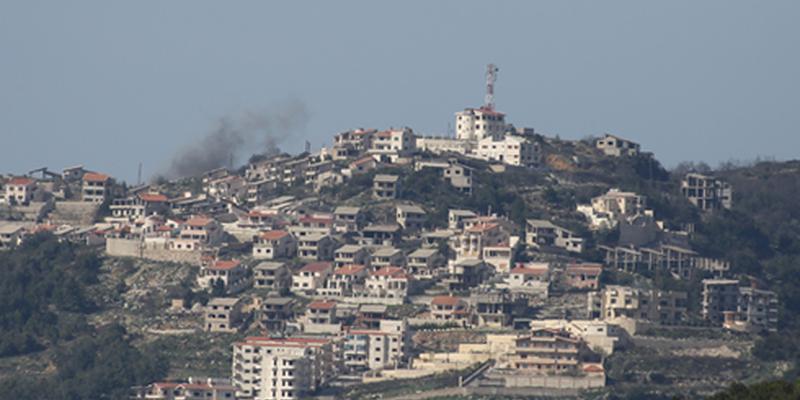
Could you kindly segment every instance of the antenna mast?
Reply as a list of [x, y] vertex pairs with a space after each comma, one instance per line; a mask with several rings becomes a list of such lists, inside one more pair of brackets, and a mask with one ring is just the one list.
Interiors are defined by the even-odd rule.
[[494, 85], [497, 78], [497, 74], [499, 70], [494, 64], [488, 64], [486, 74], [486, 89], [485, 102], [484, 107], [490, 110], [494, 110]]

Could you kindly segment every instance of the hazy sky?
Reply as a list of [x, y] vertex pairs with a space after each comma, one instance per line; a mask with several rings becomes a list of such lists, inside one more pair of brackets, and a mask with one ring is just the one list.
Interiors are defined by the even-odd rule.
[[612, 132], [639, 142], [669, 166], [683, 160], [705, 160], [713, 165], [722, 160], [771, 156], [781, 159], [798, 158], [800, 109], [800, 1], [580, 1], [520, 2], [416, 1], [311, 2], [221, 1], [4, 1], [0, 8], [0, 172], [22, 172], [45, 165], [57, 170], [77, 163], [133, 182], [141, 160], [146, 178], [168, 167], [175, 152], [202, 139], [223, 116], [285, 108], [287, 103], [306, 105], [309, 121], [280, 146], [296, 153], [308, 139], [314, 149], [330, 144], [334, 133], [356, 127], [410, 126], [419, 133], [445, 134], [455, 111], [483, 103], [485, 65], [491, 61], [501, 68], [496, 88], [496, 107], [508, 114], [509, 122], [568, 139]]

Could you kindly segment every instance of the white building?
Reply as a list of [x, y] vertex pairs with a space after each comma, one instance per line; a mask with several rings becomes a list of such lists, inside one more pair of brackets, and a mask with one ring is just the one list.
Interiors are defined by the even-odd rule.
[[411, 129], [406, 127], [401, 129], [391, 129], [376, 133], [373, 137], [369, 153], [393, 162], [399, 157], [410, 155], [416, 150], [416, 139]]
[[407, 354], [410, 341], [406, 322], [402, 320], [380, 320], [378, 329], [352, 329], [346, 334], [343, 349], [343, 361], [346, 368], [355, 371], [378, 370], [390, 368], [396, 368], [403, 365], [407, 362]]
[[501, 138], [493, 137], [487, 137], [479, 140], [475, 153], [476, 157], [488, 161], [495, 161], [510, 165], [517, 166], [531, 167], [539, 164], [539, 148], [538, 144], [527, 139], [519, 136], [508, 135]]
[[603, 138], [597, 140], [595, 145], [597, 149], [601, 150], [605, 155], [619, 157], [625, 155], [634, 156], [639, 154], [640, 150], [640, 145], [634, 142], [610, 134], [606, 134]]
[[583, 251], [583, 239], [571, 231], [558, 226], [549, 221], [545, 220], [528, 219], [526, 225], [526, 244], [534, 248], [549, 247], [555, 247], [564, 249], [571, 252], [575, 252], [579, 253]]
[[273, 230], [260, 233], [253, 244], [252, 253], [254, 259], [272, 259], [289, 258], [294, 257], [297, 251], [297, 242], [290, 233], [282, 230]]
[[27, 205], [32, 200], [34, 191], [37, 183], [32, 179], [24, 177], [11, 178], [5, 185], [5, 203], [8, 205]]
[[505, 114], [485, 107], [479, 108], [469, 108], [456, 113], [456, 137], [461, 140], [472, 141], [480, 141], [486, 138], [498, 138], [504, 135], [507, 128], [505, 120]]
[[333, 365], [333, 353], [331, 341], [327, 339], [248, 337], [242, 342], [234, 343], [232, 370], [232, 381], [237, 390], [237, 395], [258, 400], [291, 400], [307, 397], [331, 380]]

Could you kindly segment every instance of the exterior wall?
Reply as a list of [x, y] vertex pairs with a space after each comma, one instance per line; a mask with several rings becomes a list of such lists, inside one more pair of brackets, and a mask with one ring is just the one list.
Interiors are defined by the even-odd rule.
[[496, 161], [515, 166], [524, 166], [531, 167], [539, 164], [539, 155], [538, 146], [524, 138], [513, 136], [505, 136], [502, 140], [497, 140], [491, 137], [485, 138], [479, 141], [475, 152], [479, 158], [488, 161]]
[[202, 252], [198, 250], [190, 251], [174, 251], [163, 245], [148, 245], [139, 240], [133, 239], [107, 238], [105, 244], [106, 248], [106, 252], [109, 256], [142, 258], [157, 261], [163, 261], [181, 263], [199, 264], [201, 261]]
[[456, 125], [456, 137], [461, 140], [472, 141], [478, 141], [488, 137], [498, 137], [502, 136], [507, 128], [504, 114], [492, 110], [480, 109], [467, 109], [456, 113], [455, 123]]

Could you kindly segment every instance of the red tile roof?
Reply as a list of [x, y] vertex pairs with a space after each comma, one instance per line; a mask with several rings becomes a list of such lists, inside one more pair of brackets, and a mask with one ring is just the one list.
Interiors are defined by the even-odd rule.
[[474, 225], [468, 229], [467, 228], [467, 232], [476, 233], [482, 233], [493, 229], [499, 226], [497, 223], [480, 223]]
[[289, 235], [289, 233], [285, 231], [281, 230], [270, 230], [272, 231], [268, 231], [262, 232], [259, 237], [265, 240], [277, 240], [285, 237]]
[[204, 227], [211, 223], [213, 219], [206, 217], [195, 216], [190, 218], [186, 221], [187, 226], [188, 225], [194, 227]]
[[156, 193], [142, 193], [138, 195], [141, 200], [148, 202], [165, 202], [169, 199], [165, 195]]
[[88, 172], [83, 175], [83, 179], [84, 181], [95, 182], [105, 182], [109, 180], [110, 178], [109, 176], [104, 174], [92, 172]]
[[387, 266], [371, 273], [370, 276], [385, 276], [400, 279], [408, 279], [408, 276], [403, 269], [404, 268], [391, 266]]
[[237, 260], [217, 260], [210, 268], [209, 266], [210, 269], [219, 270], [229, 270], [238, 267], [241, 263]]
[[332, 268], [332, 262], [315, 262], [307, 264], [298, 271], [303, 272], [307, 272], [316, 273], [323, 272]]
[[442, 305], [455, 306], [460, 303], [461, 299], [453, 296], [442, 295], [440, 296], [436, 296], [432, 299], [431, 304], [434, 305]]
[[324, 310], [328, 310], [332, 309], [336, 306], [336, 302], [334, 301], [312, 301], [308, 306], [309, 309]]
[[364, 265], [354, 264], [350, 264], [339, 268], [334, 271], [334, 275], [355, 275], [365, 270], [366, 267]]
[[10, 185], [18, 185], [27, 186], [32, 184], [36, 182], [32, 179], [23, 177], [15, 177], [8, 181], [9, 186]]
[[512, 274], [536, 275], [545, 275], [549, 272], [547, 268], [534, 268], [526, 267], [522, 265], [518, 265], [518, 266], [514, 268], [509, 272]]
[[581, 272], [600, 273], [602, 270], [602, 264], [588, 263], [581, 264], [571, 264], [566, 267], [567, 272]]

